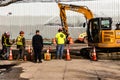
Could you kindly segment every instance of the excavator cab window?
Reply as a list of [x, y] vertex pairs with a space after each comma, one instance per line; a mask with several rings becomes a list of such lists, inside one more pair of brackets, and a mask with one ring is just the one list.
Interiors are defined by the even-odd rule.
[[101, 30], [111, 30], [111, 25], [112, 23], [111, 18], [102, 18], [101, 20], [100, 18], [101, 26]]

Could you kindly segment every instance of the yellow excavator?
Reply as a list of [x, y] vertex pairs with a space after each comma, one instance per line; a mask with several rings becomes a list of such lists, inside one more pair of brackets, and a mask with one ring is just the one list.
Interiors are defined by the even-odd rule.
[[[68, 27], [66, 17], [66, 12], [64, 11], [69, 10], [74, 11], [80, 13], [84, 15], [86, 19], [87, 29], [86, 31], [87, 35], [88, 46], [92, 46], [93, 48], [93, 46], [100, 50], [119, 50], [120, 46], [120, 30], [112, 30], [112, 18], [108, 17], [98, 17], [94, 18], [94, 16], [92, 12], [89, 8], [85, 6], [81, 6], [69, 4], [58, 3], [58, 5], [60, 9], [60, 13], [61, 23], [63, 27], [64, 31], [64, 32], [67, 36], [69, 34], [68, 31]], [[85, 27], [85, 23], [83, 26]]]

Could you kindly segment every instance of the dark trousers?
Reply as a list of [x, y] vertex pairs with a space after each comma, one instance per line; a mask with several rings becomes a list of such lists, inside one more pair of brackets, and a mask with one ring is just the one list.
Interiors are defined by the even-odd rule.
[[2, 45], [2, 49], [0, 53], [0, 58], [5, 59], [7, 59], [6, 54], [7, 51], [6, 46]]
[[34, 58], [36, 63], [38, 58], [39, 61], [41, 61], [41, 56], [42, 58], [41, 52], [42, 48], [41, 50], [39, 47], [35, 47], [33, 48], [34, 50]]
[[2, 54], [6, 53], [7, 49], [6, 51], [6, 46], [2, 45], [2, 49], [0, 53], [1, 54]]
[[21, 46], [17, 49], [19, 49], [19, 53], [17, 59], [24, 59], [25, 49], [23, 46]]

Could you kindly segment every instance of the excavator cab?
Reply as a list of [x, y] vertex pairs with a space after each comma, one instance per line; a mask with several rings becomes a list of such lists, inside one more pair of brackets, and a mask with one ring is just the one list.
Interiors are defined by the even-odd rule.
[[112, 28], [111, 29], [112, 19], [111, 18], [107, 18], [103, 17], [105, 18], [101, 17], [97, 17], [99, 18], [94, 18], [90, 20], [89, 20], [87, 28], [88, 42], [91, 43], [97, 43], [101, 42], [101, 31], [104, 30], [111, 30]]
[[112, 23], [112, 18], [108, 17], [100, 17], [96, 18], [92, 18], [92, 19], [88, 21], [87, 27], [87, 31], [88, 43], [89, 46], [94, 46], [100, 48], [116, 48], [120, 47], [120, 44], [117, 43], [120, 41], [120, 36], [119, 38], [120, 34], [119, 35], [120, 31], [120, 30], [112, 30], [112, 25], [111, 27]]

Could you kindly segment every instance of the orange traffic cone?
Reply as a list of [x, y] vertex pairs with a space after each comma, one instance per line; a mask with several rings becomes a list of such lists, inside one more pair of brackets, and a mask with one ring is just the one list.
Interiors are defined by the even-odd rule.
[[54, 37], [52, 40], [53, 45], [54, 44], [56, 44], [56, 41]]
[[24, 61], [27, 61], [27, 57], [28, 56], [24, 55]]
[[93, 61], [97, 61], [96, 52], [95, 46], [93, 49], [92, 55], [92, 59]]
[[9, 60], [13, 60], [12, 52], [12, 48], [10, 48]]
[[74, 39], [70, 38], [70, 44], [73, 44], [73, 40]]
[[66, 60], [71, 60], [69, 50], [69, 48], [67, 48]]
[[32, 48], [30, 50], [30, 60], [32, 61], [34, 58], [34, 54]]
[[27, 51], [28, 51], [29, 54], [31, 52], [31, 48], [29, 44]]
[[68, 37], [69, 44], [73, 44], [73, 41], [72, 37]]

